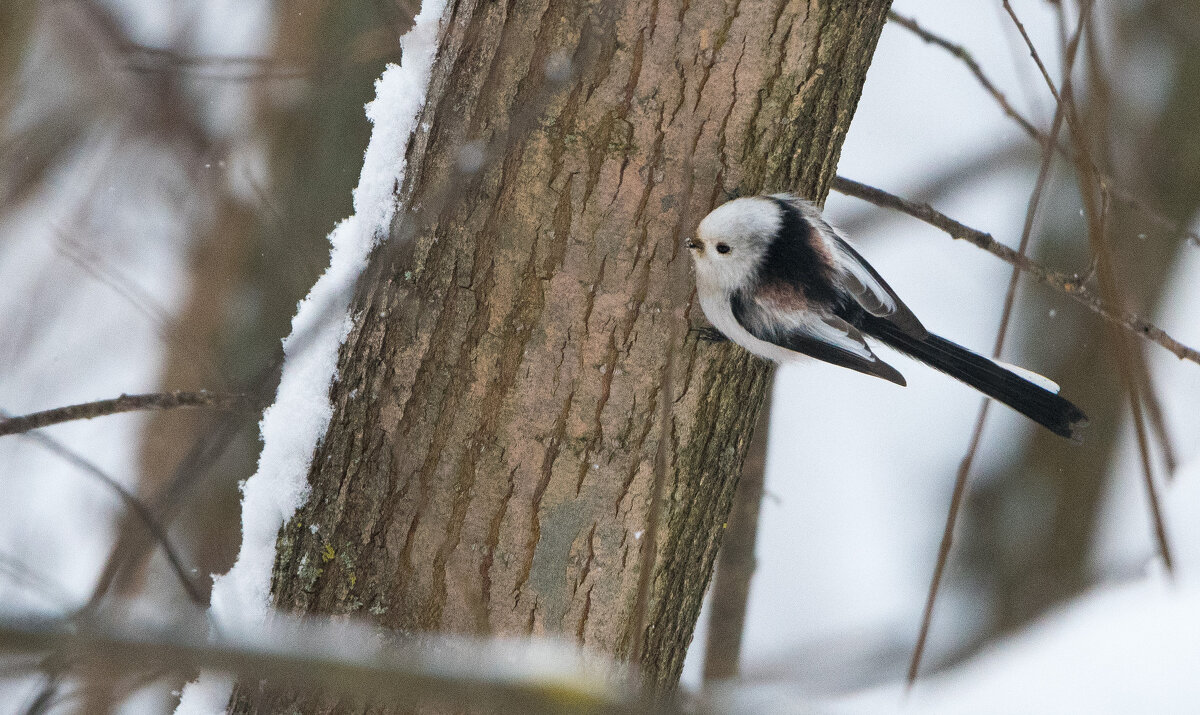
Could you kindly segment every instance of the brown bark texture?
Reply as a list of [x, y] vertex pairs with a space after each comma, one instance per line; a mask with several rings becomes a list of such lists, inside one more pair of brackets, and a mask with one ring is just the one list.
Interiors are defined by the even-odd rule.
[[[735, 346], [701, 342], [679, 319], [693, 291], [681, 243], [702, 216], [729, 193], [789, 190], [823, 198], [890, 2], [698, 1], [461, 0], [448, 7], [421, 130], [409, 151], [409, 178], [400, 192], [415, 210], [398, 217], [391, 242], [404, 241], [402, 256], [360, 285], [352, 330], [341, 352], [331, 425], [313, 460], [310, 498], [280, 534], [273, 588], [278, 605], [293, 612], [367, 615], [394, 631], [560, 636], [621, 658], [641, 639], [642, 666], [649, 684], [670, 688], [678, 678], [766, 385], [767, 366]], [[665, 365], [675, 351], [670, 455], [647, 618], [634, 633], [636, 589], [651, 499]], [[564, 53], [571, 58], [571, 78], [556, 85], [546, 75]], [[462, 148], [482, 147], [483, 169], [464, 173]], [[704, 324], [698, 307], [687, 306], [691, 326]]]

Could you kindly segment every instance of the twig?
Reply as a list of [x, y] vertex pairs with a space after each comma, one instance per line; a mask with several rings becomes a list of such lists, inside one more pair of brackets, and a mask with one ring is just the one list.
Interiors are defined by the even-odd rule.
[[1178, 466], [1178, 459], [1173, 439], [1167, 426], [1162, 406], [1154, 387], [1153, 382], [1145, 356], [1140, 347], [1136, 346], [1130, 351], [1130, 355], [1133, 359], [1145, 385], [1145, 390], [1142, 396], [1142, 403], [1158, 442], [1166, 470], [1168, 479], [1172, 479]]
[[[1144, 482], [1151, 514], [1151, 523], [1166, 573], [1170, 576], [1174, 574], [1174, 563], [1157, 488], [1154, 481], [1143, 409], [1141, 392], [1136, 381], [1130, 379], [1126, 382], [1134, 424]], [[1124, 359], [1128, 362], [1128, 352], [1131, 347], [1123, 336], [1118, 336], [1118, 340], [1123, 344]]]
[[[1109, 190], [1092, 158], [1084, 120], [1078, 115], [1069, 81], [1064, 80], [1062, 95], [1055, 95], [1070, 127], [1075, 150], [1074, 157], [1088, 228], [1088, 235], [1096, 263], [1096, 269], [1103, 301], [1121, 312], [1124, 300], [1113, 266], [1112, 258], [1107, 243], [1106, 221]], [[1137, 363], [1131, 355], [1133, 348], [1127, 341], [1127, 336], [1113, 330], [1113, 338], [1121, 379], [1129, 395], [1135, 431], [1155, 536], [1168, 574], [1173, 573], [1173, 559], [1153, 474], [1142, 408], [1142, 390], [1137, 377]], [[1008, 2], [1004, 0], [1005, 8], [1020, 31], [1052, 92], [1053, 84], [1043, 66], [1036, 50]], [[1095, 3], [1089, 0], [1081, 6], [1078, 30], [1072, 40], [1072, 51]], [[1097, 196], [1101, 199], [1100, 206], [1096, 205]]]
[[[1017, 170], [1040, 156], [1024, 141], [1013, 141], [998, 145], [965, 159], [946, 166], [933, 167], [905, 190], [910, 200], [935, 203], [947, 196], [977, 182], [986, 182], [998, 171]], [[857, 237], [860, 242], [869, 239], [868, 233], [880, 233], [877, 229], [886, 222], [903, 221], [902, 216], [889, 212], [881, 212], [869, 205], [863, 204], [839, 219], [837, 227], [849, 235]]]
[[[1017, 17], [1008, 0], [1002, 0], [1003, 7], [1010, 17], [1025, 43], [1030, 53], [1057, 105], [1061, 107], [1062, 99], [1022, 22]], [[1064, 89], [1070, 80], [1070, 67], [1074, 61], [1074, 48], [1069, 46], [1068, 51], [1069, 64], [1064, 74]], [[1078, 26], [1081, 30], [1085, 23], [1086, 16], [1090, 7], [1090, 3], [1081, 12]], [[1078, 30], [1069, 43], [1077, 47], [1080, 35]]]
[[[1063, 103], [1075, 145], [1075, 161], [1088, 228], [1089, 240], [1096, 260], [1098, 281], [1104, 302], [1120, 310], [1124, 299], [1113, 265], [1112, 257], [1107, 242], [1105, 218], [1107, 203], [1107, 191], [1092, 159], [1082, 118], [1078, 115], [1070, 85], [1065, 85], [1063, 96]], [[1129, 355], [1133, 347], [1127, 340], [1127, 336], [1112, 330], [1121, 379], [1129, 394], [1153, 529], [1167, 573], [1173, 575], [1173, 559], [1152, 470], [1142, 408], [1141, 391], [1136, 377], [1134, 361]], [[1089, 1], [1082, 7], [1080, 22], [1084, 22], [1093, 3]], [[1097, 197], [1102, 201], [1097, 208]]]
[[206, 407], [222, 410], [235, 410], [249, 408], [251, 404], [247, 395], [216, 393], [203, 390], [195, 392], [180, 391], [131, 395], [123, 394], [117, 398], [96, 401], [51, 409], [15, 417], [0, 417], [0, 436], [18, 434], [65, 422], [88, 419], [133, 411], [153, 410], [157, 411], [184, 408]]
[[964, 240], [1033, 276], [1040, 282], [1051, 287], [1068, 296], [1111, 323], [1167, 350], [1180, 359], [1200, 364], [1200, 351], [1183, 344], [1155, 325], [1135, 314], [1112, 307], [1083, 285], [1077, 275], [1049, 268], [1003, 244], [987, 233], [967, 226], [923, 203], [912, 202], [871, 186], [839, 176], [833, 180], [832, 188], [840, 193], [867, 201], [881, 207], [900, 211], [939, 229], [956, 239]]
[[96, 478], [116, 493], [132, 515], [141, 523], [157, 543], [161, 545], [171, 567], [192, 601], [202, 607], [206, 606], [206, 599], [192, 580], [188, 568], [183, 564], [183, 559], [173, 545], [164, 527], [144, 503], [116, 480], [90, 461], [79, 455], [58, 441], [44, 434], [37, 433], [22, 435]]
[[[185, 337], [171, 330], [174, 320], [156, 300], [134, 280], [122, 272], [103, 256], [87, 248], [71, 238], [68, 230], [54, 229], [58, 240], [55, 247], [66, 258], [102, 285], [108, 288], [146, 318], [156, 331], [164, 343], [174, 346], [197, 372], [219, 382], [221, 378], [220, 371], [210, 360], [199, 356], [195, 348]], [[91, 193], [99, 193], [97, 188]]]
[[[169, 524], [178, 510], [182, 509], [188, 491], [199, 488], [205, 474], [217, 461], [241, 431], [242, 425], [238, 420], [225, 419], [217, 421], [198, 438], [187, 455], [176, 468], [167, 487], [156, 495], [151, 513], [161, 522]], [[81, 615], [97, 610], [127, 567], [138, 562], [153, 543], [137, 530], [129, 517], [118, 522], [114, 542], [87, 603], [80, 610]], [[199, 605], [207, 607], [207, 597]], [[220, 624], [213, 623], [211, 628], [218, 629]]]
[[127, 42], [118, 52], [124, 70], [143, 73], [160, 73], [166, 71], [185, 73], [209, 79], [236, 81], [295, 79], [310, 77], [315, 72], [307, 68], [282, 66], [274, 57], [264, 56], [187, 55], [168, 49], [158, 48]]
[[953, 542], [953, 536], [961, 507], [965, 499], [967, 480], [974, 458], [981, 440], [990, 401], [985, 399], [978, 415], [967, 451], [958, 468], [951, 497], [949, 509], [939, 547], [934, 570], [924, 606], [917, 640], [910, 658], [908, 671], [906, 675], [906, 687], [911, 689], [917, 678], [931, 626], [934, 610]]
[[922, 27], [915, 19], [903, 16], [893, 10], [889, 12], [889, 20], [905, 28], [927, 43], [940, 47], [961, 61], [975, 77], [987, 93], [991, 95], [1006, 115], [1016, 122], [1031, 136], [1039, 136], [1040, 132], [1032, 123], [1013, 107], [1006, 97], [987, 76], [973, 56], [965, 47], [929, 31]]
[[[1003, 112], [1019, 125], [1025, 133], [1040, 144], [1045, 144], [1047, 138], [1031, 122], [1012, 106], [1005, 96], [987, 76], [972, 55], [962, 46], [922, 27], [914, 20], [891, 12], [889, 18], [927, 42], [943, 49], [964, 63], [984, 89], [1001, 108]], [[1167, 217], [1140, 198], [1117, 184], [1112, 177], [1101, 175], [1102, 181], [1108, 186], [1113, 196], [1137, 211], [1157, 227], [1170, 233], [1174, 236], [1183, 236], [1195, 245], [1200, 246], [1200, 235], [1178, 222]], [[1056, 142], [1055, 149], [1069, 158], [1069, 148]], [[1042, 70], [1044, 78], [1048, 78], [1039, 56], [1035, 58]], [[1057, 99], [1058, 92], [1049, 81], [1050, 89]], [[1028, 37], [1018, 22], [1022, 35], [1028, 43]]]
[[[1168, 480], [1173, 478], [1178, 462], [1171, 436], [1166, 424], [1159, 396], [1141, 345], [1134, 345], [1127, 352], [1133, 371], [1133, 379], [1137, 383], [1141, 398], [1140, 406], [1148, 421], [1161, 452]], [[1110, 124], [1108, 117], [1110, 113], [1112, 89], [1106, 74], [1106, 62], [1101, 55], [1100, 42], [1095, 31], [1087, 35], [1089, 71], [1093, 86], [1089, 94], [1089, 104], [1098, 105], [1104, 112], [1106, 129]], [[1110, 190], [1103, 195], [1107, 205], [1111, 207], [1112, 197]]]

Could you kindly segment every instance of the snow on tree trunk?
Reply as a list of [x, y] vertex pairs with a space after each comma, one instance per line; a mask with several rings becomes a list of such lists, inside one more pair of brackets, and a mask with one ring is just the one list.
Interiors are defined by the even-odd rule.
[[[503, 3], [463, 0], [448, 6], [422, 121], [408, 154], [408, 173], [392, 237], [404, 250], [378, 253], [354, 300], [352, 328], [340, 352], [330, 426], [312, 461], [309, 498], [281, 532], [272, 586], [277, 606], [296, 613], [356, 614], [398, 631], [560, 636], [626, 658], [639, 639], [647, 682], [670, 688], [678, 679], [765, 386], [766, 366], [731, 344], [706, 343], [678, 326], [678, 305], [693, 294], [681, 244], [700, 218], [728, 193], [790, 190], [819, 199], [825, 195], [889, 2], [578, 2], [562, 0]], [[665, 365], [675, 351], [672, 440], [648, 614], [640, 632], [632, 632], [641, 553], [650, 505]], [[697, 305], [686, 312], [693, 328], [704, 324]]]

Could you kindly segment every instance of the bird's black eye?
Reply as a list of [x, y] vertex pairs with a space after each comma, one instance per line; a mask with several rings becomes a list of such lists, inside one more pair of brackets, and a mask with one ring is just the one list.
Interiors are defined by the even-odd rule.
[[716, 250], [721, 254], [727, 254], [731, 252], [731, 247], [724, 243], [717, 243]]

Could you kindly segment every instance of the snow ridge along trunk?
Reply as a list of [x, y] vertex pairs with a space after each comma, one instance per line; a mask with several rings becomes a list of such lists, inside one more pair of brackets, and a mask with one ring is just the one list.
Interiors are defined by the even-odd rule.
[[[340, 353], [331, 424], [312, 462], [309, 499], [281, 532], [272, 587], [277, 606], [296, 613], [355, 614], [397, 631], [556, 636], [623, 658], [640, 638], [646, 682], [672, 688], [679, 676], [765, 387], [766, 366], [733, 345], [701, 342], [689, 328], [703, 325], [681, 245], [700, 218], [729, 193], [790, 190], [820, 201], [831, 178], [890, 2], [611, 1], [489, 2], [466, 0], [449, 5], [424, 115], [413, 144], [391, 240], [375, 257], [353, 303], [354, 325]], [[672, 440], [647, 617], [634, 633], [634, 607], [660, 430], [658, 402], [669, 352], [674, 354]], [[241, 709], [254, 709], [255, 695], [242, 691]]]

